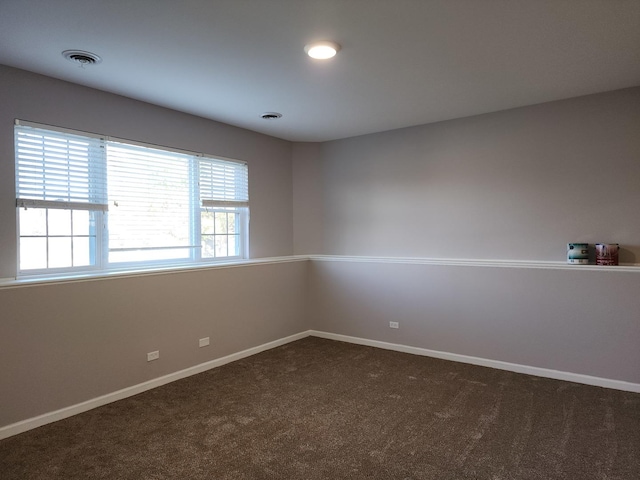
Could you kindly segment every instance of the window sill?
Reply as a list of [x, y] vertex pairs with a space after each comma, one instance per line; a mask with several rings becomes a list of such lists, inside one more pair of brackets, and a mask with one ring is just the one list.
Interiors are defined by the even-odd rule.
[[35, 285], [79, 282], [142, 276], [161, 275], [184, 272], [206, 270], [234, 268], [264, 264], [289, 263], [303, 261], [335, 262], [397, 264], [450, 266], [461, 267], [538, 269], [551, 270], [570, 270], [576, 272], [596, 271], [600, 272], [633, 273], [640, 274], [640, 264], [622, 264], [618, 266], [573, 265], [562, 262], [471, 259], [450, 259], [428, 258], [320, 255], [312, 254], [227, 261], [212, 264], [180, 265], [131, 270], [103, 271], [102, 272], [44, 277], [24, 277], [17, 279], [10, 278], [0, 279], [0, 289]]
[[162, 275], [184, 272], [221, 269], [232, 268], [264, 264], [286, 263], [309, 260], [309, 256], [286, 256], [282, 257], [273, 257], [227, 261], [204, 264], [177, 265], [130, 270], [114, 270], [77, 274], [68, 274], [52, 276], [40, 276], [0, 279], [0, 289], [15, 287], [48, 284], [70, 283], [120, 278], [145, 276]]

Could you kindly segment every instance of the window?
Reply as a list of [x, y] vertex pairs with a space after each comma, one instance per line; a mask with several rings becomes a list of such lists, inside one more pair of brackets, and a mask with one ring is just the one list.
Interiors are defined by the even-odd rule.
[[37, 275], [137, 268], [247, 258], [248, 208], [248, 171], [245, 163], [114, 139], [101, 136], [16, 121], [15, 132], [16, 174], [19, 244], [19, 275]]

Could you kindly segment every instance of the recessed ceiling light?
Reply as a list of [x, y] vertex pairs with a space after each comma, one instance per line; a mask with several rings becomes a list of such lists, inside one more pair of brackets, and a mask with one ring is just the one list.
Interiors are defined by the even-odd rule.
[[317, 59], [328, 59], [334, 57], [340, 49], [340, 45], [334, 42], [330, 41], [319, 41], [306, 45], [304, 49], [307, 54], [311, 57]]
[[62, 52], [64, 58], [81, 66], [81, 67], [98, 64], [102, 61], [101, 57], [97, 55], [90, 52], [78, 50], [66, 50]]
[[278, 119], [282, 117], [282, 114], [277, 112], [266, 112], [262, 114], [259, 116], [263, 119], [268, 120]]

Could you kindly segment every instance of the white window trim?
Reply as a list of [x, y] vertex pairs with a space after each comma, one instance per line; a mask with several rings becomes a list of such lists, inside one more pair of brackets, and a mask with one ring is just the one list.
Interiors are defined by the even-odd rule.
[[[198, 269], [237, 264], [243, 264], [250, 261], [249, 240], [249, 227], [250, 213], [248, 201], [233, 201], [202, 199], [200, 207], [218, 209], [236, 208], [239, 215], [239, 227], [242, 233], [239, 238], [241, 254], [236, 256], [202, 258], [199, 254], [196, 260], [191, 259], [185, 260], [174, 259], [143, 262], [117, 263], [108, 264], [107, 259], [108, 252], [106, 248], [102, 248], [105, 243], [106, 229], [100, 224], [96, 240], [103, 255], [96, 255], [95, 264], [91, 266], [20, 270], [20, 236], [18, 214], [16, 212], [16, 243], [17, 265], [16, 280], [34, 281], [65, 280], [88, 278], [98, 278], [108, 276], [161, 272], [166, 271]], [[99, 139], [105, 142], [115, 142], [161, 150], [168, 152], [188, 155], [194, 157], [214, 160], [248, 166], [247, 162], [222, 156], [154, 144], [40, 123], [15, 119], [15, 125], [24, 126]], [[44, 208], [86, 210], [108, 212], [109, 204], [95, 203], [55, 201], [16, 198], [16, 208]], [[191, 228], [199, 227], [199, 220]]]

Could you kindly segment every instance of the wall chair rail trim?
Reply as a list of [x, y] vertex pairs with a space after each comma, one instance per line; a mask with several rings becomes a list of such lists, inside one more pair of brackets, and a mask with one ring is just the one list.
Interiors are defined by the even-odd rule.
[[389, 257], [367, 256], [325, 255], [309, 255], [308, 258], [313, 261], [328, 262], [374, 263], [428, 265], [457, 266], [467, 267], [471, 266], [497, 268], [520, 268], [535, 269], [585, 271], [612, 272], [627, 272], [640, 273], [640, 264], [622, 264], [617, 266], [583, 265], [568, 264], [564, 262], [548, 261], [513, 260], [479, 259], [426, 258], [422, 257]]

